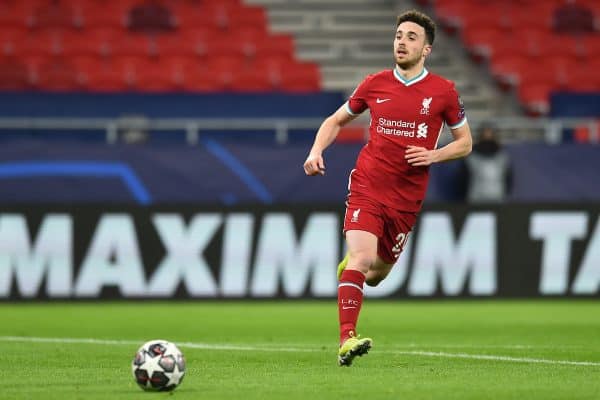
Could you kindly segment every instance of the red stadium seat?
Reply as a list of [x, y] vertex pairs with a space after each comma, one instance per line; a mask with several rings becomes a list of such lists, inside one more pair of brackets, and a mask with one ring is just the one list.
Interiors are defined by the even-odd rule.
[[224, 88], [229, 88], [233, 79], [233, 75], [244, 68], [244, 58], [236, 55], [218, 55], [220, 56], [209, 57], [206, 62], [207, 74], [212, 77], [215, 81], [219, 82], [219, 85]]
[[234, 43], [238, 43], [242, 53], [246, 57], [253, 57], [257, 56], [258, 50], [272, 39], [272, 36], [267, 31], [265, 25], [261, 26], [234, 25], [228, 32], [227, 37]]
[[224, 30], [231, 26], [231, 19], [230, 14], [232, 9], [241, 6], [238, 4], [234, 4], [227, 2], [205, 2], [200, 5], [183, 2], [173, 6], [176, 24], [181, 28], [186, 29], [199, 26], [205, 27], [213, 29]]
[[83, 27], [88, 28], [117, 28], [122, 29], [125, 27], [127, 12], [134, 3], [134, 0], [105, 1], [97, 0], [71, 0], [75, 14], [78, 15]]
[[532, 5], [525, 7], [513, 7], [511, 16], [512, 24], [512, 28], [516, 31], [527, 29], [550, 32], [552, 28], [552, 14], [555, 7], [544, 7], [543, 2], [536, 2], [539, 4]]
[[177, 78], [172, 71], [165, 69], [163, 65], [156, 61], [148, 62], [146, 59], [146, 62], [142, 64], [138, 64], [134, 66], [134, 70], [132, 88], [137, 91], [144, 92], [160, 92], [173, 91], [181, 89], [182, 80]]
[[266, 58], [283, 57], [291, 59], [293, 58], [295, 52], [293, 39], [290, 35], [284, 34], [275, 34], [269, 36], [267, 40], [264, 40], [259, 43], [257, 49], [257, 58]]
[[27, 66], [20, 60], [4, 57], [0, 59], [0, 90], [24, 90], [30, 88], [30, 75]]
[[209, 43], [218, 35], [218, 32], [210, 28], [202, 27], [191, 29], [182, 29], [176, 32], [168, 34], [160, 35], [154, 38], [157, 54], [160, 56], [193, 56], [203, 57], [207, 55]]
[[494, 50], [494, 46], [499, 46], [497, 45], [507, 39], [507, 33], [496, 27], [466, 26], [462, 32], [462, 39], [475, 61], [480, 61], [490, 58]]
[[471, 0], [472, 3], [466, 1], [465, 6], [470, 4], [468, 12], [464, 12], [460, 17], [462, 29], [469, 28], [494, 28], [505, 31], [513, 28], [512, 14], [509, 6], [504, 3], [496, 3], [488, 1], [482, 1], [480, 5], [475, 0]]
[[126, 25], [130, 30], [138, 32], [156, 33], [160, 32], [171, 31], [176, 27], [175, 18], [168, 7], [160, 2], [155, 0], [146, 0], [137, 4], [132, 7], [129, 10], [126, 17]]
[[260, 92], [271, 91], [277, 86], [277, 82], [271, 80], [268, 72], [256, 69], [242, 69], [233, 74], [230, 88], [235, 91], [246, 92]]
[[0, 30], [0, 55], [11, 55], [15, 54], [15, 49], [27, 39], [28, 33], [24, 28], [6, 27]]
[[15, 46], [12, 53], [20, 57], [29, 56], [52, 56], [62, 54], [62, 37], [63, 33], [50, 31], [41, 31], [33, 34], [30, 34], [24, 37], [23, 41], [15, 43]]
[[125, 32], [114, 38], [112, 42], [107, 45], [107, 52], [110, 57], [129, 56], [144, 56], [148, 57], [156, 55], [156, 51], [153, 45], [154, 42], [146, 35], [140, 34], [127, 33]]
[[64, 27], [81, 27], [82, 23], [74, 9], [68, 4], [56, 1], [43, 3], [36, 7], [32, 15], [31, 26], [37, 28]]
[[62, 48], [63, 54], [68, 57], [83, 56], [109, 56], [110, 45], [119, 35], [114, 29], [106, 28], [89, 28], [80, 33], [75, 32], [68, 34], [63, 37]]
[[5, 0], [0, 3], [0, 27], [9, 27], [22, 28], [31, 27], [33, 23], [33, 17], [36, 9], [46, 2], [44, 0], [34, 1], [35, 0], [23, 1], [12, 0], [14, 1]]
[[436, 0], [435, 7], [435, 13], [441, 24], [447, 32], [451, 33], [455, 32], [464, 26], [464, 16], [470, 13], [472, 9], [468, 1], [463, 1], [459, 2], [453, 1], [442, 1]]
[[264, 28], [268, 25], [266, 13], [264, 8], [259, 6], [245, 6], [241, 7], [234, 7], [229, 9], [229, 26], [231, 30], [237, 27], [257, 27]]
[[518, 85], [520, 81], [520, 72], [527, 68], [530, 62], [526, 57], [515, 55], [517, 56], [506, 54], [494, 54], [491, 61], [491, 70], [492, 74], [499, 84], [502, 89], [506, 90]]
[[218, 71], [211, 71], [208, 69], [202, 70], [193, 70], [188, 74], [186, 75], [184, 83], [184, 90], [192, 92], [216, 92], [225, 90], [229, 88], [231, 83], [231, 79], [228, 80], [226, 76], [224, 77], [219, 74]]
[[281, 82], [281, 90], [288, 92], [312, 92], [321, 90], [321, 85], [320, 80], [321, 80], [319, 68], [315, 63], [291, 63], [282, 71]]
[[36, 88], [46, 91], [72, 91], [81, 90], [83, 87], [83, 77], [72, 64], [65, 60], [60, 58], [49, 60], [49, 62], [40, 66], [35, 84]]
[[518, 95], [527, 113], [532, 116], [538, 116], [547, 114], [549, 111], [549, 99], [550, 93], [555, 89], [555, 85], [543, 83], [532, 84], [522, 83], [518, 89]]
[[195, 74], [203, 73], [206, 74], [206, 68], [203, 63], [197, 57], [177, 56], [171, 56], [173, 57], [160, 58], [158, 59], [161, 70], [171, 77], [176, 86], [185, 90], [187, 81], [192, 78]]
[[83, 78], [82, 84], [89, 90], [96, 92], [116, 92], [129, 90], [133, 83], [125, 74], [124, 71], [120, 70], [109, 60], [100, 59], [93, 57], [74, 57], [73, 63]]
[[[575, 38], [580, 47], [583, 55], [588, 61], [592, 61], [596, 59], [600, 53], [600, 35], [586, 35]], [[600, 13], [599, 15], [599, 22], [600, 20]]]

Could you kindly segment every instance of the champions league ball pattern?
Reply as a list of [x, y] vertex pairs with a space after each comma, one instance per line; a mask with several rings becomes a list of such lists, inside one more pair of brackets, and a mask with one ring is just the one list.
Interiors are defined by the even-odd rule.
[[132, 370], [133, 376], [136, 382], [143, 390], [150, 391], [172, 391], [181, 383], [185, 374], [185, 359], [182, 353], [174, 344], [164, 340], [153, 340], [143, 344], [136, 353], [132, 363]]

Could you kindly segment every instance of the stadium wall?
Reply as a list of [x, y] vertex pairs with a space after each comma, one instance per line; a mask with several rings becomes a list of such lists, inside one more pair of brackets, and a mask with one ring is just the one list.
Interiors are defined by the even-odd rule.
[[[333, 298], [337, 295], [336, 266], [344, 250], [341, 229], [343, 210], [339, 207], [275, 206], [222, 208], [196, 207], [45, 206], [27, 207], [2, 207], [0, 215], [0, 301], [72, 299], [208, 299]], [[570, 205], [520, 205], [485, 207], [449, 206], [430, 206], [425, 209], [393, 272], [378, 288], [366, 288], [366, 296], [392, 298], [439, 298], [596, 297], [600, 296], [600, 205], [574, 204]]]
[[[0, 204], [60, 203], [165, 204], [221, 205], [264, 204], [342, 204], [347, 193], [347, 178], [362, 144], [338, 142], [325, 153], [327, 171], [325, 176], [308, 179], [301, 168], [310, 146], [310, 140], [293, 141], [283, 146], [276, 144], [272, 137], [260, 139], [253, 135], [227, 135], [225, 140], [222, 133], [202, 136], [198, 146], [187, 146], [182, 144], [134, 145], [114, 145], [74, 142], [51, 142], [33, 139], [8, 141], [0, 146]], [[599, 202], [600, 196], [597, 174], [600, 169], [600, 146], [569, 144], [556, 146], [534, 143], [522, 143], [508, 147], [514, 170], [514, 188], [509, 200], [515, 202]], [[461, 201], [459, 186], [460, 161], [432, 166], [427, 202]], [[315, 135], [311, 133], [298, 135], [308, 139]]]

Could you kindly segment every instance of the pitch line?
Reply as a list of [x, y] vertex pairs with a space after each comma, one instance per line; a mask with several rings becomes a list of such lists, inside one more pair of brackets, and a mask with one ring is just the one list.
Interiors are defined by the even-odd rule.
[[[419, 356], [441, 358], [452, 358], [527, 363], [558, 365], [600, 367], [600, 362], [584, 361], [557, 360], [523, 357], [460, 353], [437, 352], [416, 350], [407, 351], [397, 350], [386, 350], [387, 354]], [[145, 341], [131, 340], [118, 340], [86, 338], [55, 338], [33, 337], [9, 336], [0, 336], [0, 342], [41, 343], [85, 344], [114, 345], [140, 346]], [[185, 342], [177, 342], [177, 347], [211, 350], [234, 351], [302, 352], [309, 353], [323, 352], [323, 349], [294, 347], [263, 347], [238, 345], [216, 344]]]

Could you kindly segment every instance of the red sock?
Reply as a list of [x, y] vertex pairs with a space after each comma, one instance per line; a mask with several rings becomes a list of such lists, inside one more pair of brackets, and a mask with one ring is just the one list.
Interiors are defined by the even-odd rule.
[[365, 276], [362, 272], [355, 270], [351, 270], [345, 269], [341, 275], [338, 287], [338, 305], [340, 328], [340, 343], [343, 343], [348, 337], [355, 336], [355, 330], [360, 310], [362, 305], [363, 293], [363, 287], [365, 280]]

